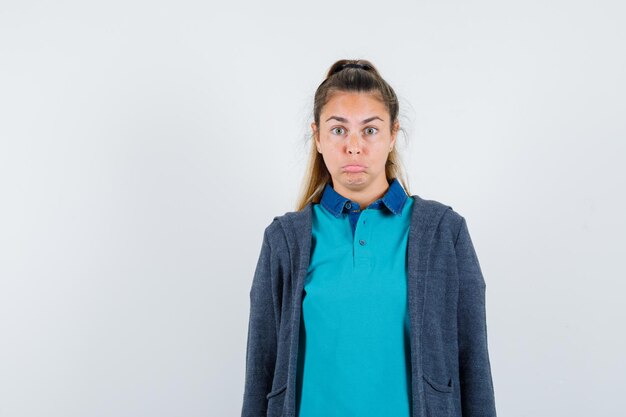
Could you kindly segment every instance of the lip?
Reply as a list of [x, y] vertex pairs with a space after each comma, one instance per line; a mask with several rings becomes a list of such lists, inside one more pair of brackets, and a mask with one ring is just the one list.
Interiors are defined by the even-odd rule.
[[344, 171], [349, 172], [361, 172], [365, 171], [365, 167], [361, 165], [355, 164], [350, 164], [342, 167]]

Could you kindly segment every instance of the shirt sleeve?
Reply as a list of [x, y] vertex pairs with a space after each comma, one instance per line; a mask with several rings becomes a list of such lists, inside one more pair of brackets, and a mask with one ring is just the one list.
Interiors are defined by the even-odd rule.
[[243, 404], [242, 409], [242, 417], [258, 417], [266, 414], [267, 406], [267, 400], [266, 395], [270, 392], [272, 385], [276, 360], [277, 340], [277, 325], [272, 287], [272, 276], [274, 269], [272, 263], [272, 252], [268, 240], [268, 233], [266, 228], [259, 257], [257, 263], [250, 291], [250, 309], [247, 340], [245, 380]]
[[458, 310], [457, 314], [458, 326], [459, 370], [462, 413], [463, 417], [496, 417], [495, 401], [488, 349], [485, 298], [486, 285], [477, 256], [470, 236], [465, 218], [463, 217], [455, 245], [455, 249], [459, 280]]

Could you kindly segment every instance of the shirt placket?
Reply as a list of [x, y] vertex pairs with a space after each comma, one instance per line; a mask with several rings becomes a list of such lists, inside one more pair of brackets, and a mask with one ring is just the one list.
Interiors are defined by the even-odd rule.
[[351, 215], [356, 217], [353, 238], [353, 268], [355, 272], [369, 272], [371, 267], [371, 246], [372, 242], [370, 241], [371, 233], [371, 228], [369, 222], [371, 210], [365, 209], [359, 213], [359, 210], [355, 210], [350, 212]]

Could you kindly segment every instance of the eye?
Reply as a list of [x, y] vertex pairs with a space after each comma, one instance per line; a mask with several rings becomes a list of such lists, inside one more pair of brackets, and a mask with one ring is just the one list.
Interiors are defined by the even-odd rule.
[[[331, 128], [331, 132], [335, 133], [336, 132], [337, 129], [344, 131], [344, 128], [342, 127], [336, 127], [332, 129]], [[337, 134], [344, 134], [342, 133], [336, 133]]]
[[[372, 135], [376, 133], [378, 130], [377, 128], [373, 127], [369, 127], [365, 129], [366, 134]], [[370, 132], [372, 133], [369, 133]]]

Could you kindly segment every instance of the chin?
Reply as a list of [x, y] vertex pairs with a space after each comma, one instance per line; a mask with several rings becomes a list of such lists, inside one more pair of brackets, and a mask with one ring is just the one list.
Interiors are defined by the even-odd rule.
[[363, 177], [355, 178], [348, 178], [341, 182], [344, 186], [348, 187], [352, 187], [361, 188], [364, 186], [368, 185], [369, 183], [368, 179], [364, 176]]

